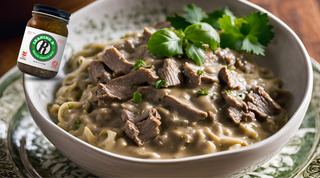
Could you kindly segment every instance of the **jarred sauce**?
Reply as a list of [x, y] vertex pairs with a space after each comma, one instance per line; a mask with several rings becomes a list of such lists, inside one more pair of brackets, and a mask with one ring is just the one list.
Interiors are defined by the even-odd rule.
[[[68, 29], [67, 27], [68, 21], [70, 14], [64, 11], [46, 6], [40, 5], [35, 5], [34, 10], [32, 13], [33, 17], [28, 21], [27, 26], [27, 27], [31, 27], [36, 29], [43, 30], [44, 35], [48, 32], [52, 33], [66, 37], [68, 36]], [[52, 78], [56, 76], [58, 72], [58, 71], [49, 70], [20, 62], [18, 58], [17, 66], [20, 70], [21, 71], [25, 73], [42, 78]], [[57, 13], [63, 13], [61, 17], [54, 16], [60, 14], [50, 14], [50, 11], [47, 13], [46, 9], [53, 9], [57, 11]], [[57, 47], [51, 49], [61, 50], [65, 50], [63, 49], [59, 49], [58, 43]], [[58, 57], [59, 58], [55, 53], [52, 58]], [[21, 47], [21, 51], [22, 50], [27, 47]], [[48, 46], [48, 44], [46, 44], [42, 46]], [[57, 43], [57, 40], [54, 40], [57, 44], [60, 40]], [[59, 59], [58, 58], [59, 64], [61, 59]], [[31, 50], [27, 52], [31, 53]], [[40, 45], [39, 44], [37, 45], [41, 47]], [[20, 52], [23, 53], [24, 51]], [[63, 40], [65, 42], [63, 43], [67, 42]], [[59, 57], [62, 58], [62, 56]], [[24, 38], [25, 40], [25, 35]], [[31, 54], [26, 54], [29, 55]], [[52, 59], [47, 59], [50, 60]], [[51, 63], [54, 64], [56, 63]]]

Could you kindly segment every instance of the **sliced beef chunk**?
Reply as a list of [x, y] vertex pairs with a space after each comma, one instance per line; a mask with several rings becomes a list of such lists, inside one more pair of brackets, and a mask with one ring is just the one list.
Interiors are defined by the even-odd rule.
[[115, 48], [114, 47], [112, 48], [107, 49], [102, 57], [102, 61], [113, 71], [118, 75], [125, 74], [127, 74], [133, 69], [134, 65], [126, 60], [122, 54]]
[[245, 60], [239, 59], [241, 58], [236, 58], [235, 67], [246, 73], [250, 73], [254, 71], [254, 64], [252, 64], [249, 62]]
[[197, 71], [198, 70], [194, 69], [193, 68], [190, 64], [186, 62], [183, 67], [184, 70], [183, 71], [184, 75], [189, 79], [190, 83], [196, 85], [200, 85], [201, 83], [201, 75], [200, 77], [197, 73]]
[[164, 89], [157, 89], [153, 86], [140, 86], [142, 87], [138, 87], [137, 92], [141, 94], [142, 95], [144, 100], [146, 101], [150, 101], [151, 102], [160, 104], [163, 96], [167, 94], [166, 90]]
[[149, 114], [149, 112], [145, 112], [140, 115], [135, 115], [134, 112], [132, 112], [126, 109], [123, 109], [122, 112], [121, 118], [123, 121], [127, 121], [128, 120], [134, 123], [140, 122], [141, 121], [147, 118]]
[[235, 107], [241, 109], [246, 112], [248, 111], [248, 108], [246, 103], [238, 96], [234, 96], [231, 94], [227, 94], [226, 91], [222, 90], [221, 93], [227, 104], [233, 107]]
[[96, 83], [94, 84], [102, 83], [106, 83], [111, 80], [111, 72], [108, 68], [103, 62], [98, 60], [95, 60], [91, 62], [89, 69], [90, 73], [89, 72], [91, 79]]
[[130, 121], [128, 120], [127, 119], [124, 129], [126, 134], [129, 138], [133, 139], [135, 143], [139, 146], [142, 146], [143, 145], [142, 142], [138, 136], [140, 132], [139, 131], [136, 125]]
[[166, 82], [166, 86], [175, 86], [180, 85], [183, 81], [183, 79], [181, 75], [181, 72], [176, 64], [175, 60], [172, 58], [166, 58], [163, 63], [163, 67], [160, 69], [159, 70], [160, 75], [162, 75], [162, 77]]
[[215, 115], [212, 111], [208, 111], [208, 118], [212, 123], [212, 125], [217, 124], [219, 122], [216, 113]]
[[215, 53], [218, 57], [219, 58], [218, 61], [223, 64], [226, 64], [231, 67], [232, 66], [235, 64], [236, 60], [236, 56], [238, 55], [240, 54], [238, 54], [234, 51], [233, 51], [228, 48], [222, 49], [219, 46], [219, 49], [218, 47], [216, 51], [215, 49]]
[[220, 83], [226, 83], [229, 87], [230, 89], [237, 90], [245, 87], [246, 83], [245, 78], [244, 80], [243, 76], [232, 70], [228, 70], [227, 67], [223, 66], [219, 72], [218, 76], [220, 81]]
[[239, 124], [240, 124], [241, 121], [253, 121], [255, 120], [255, 116], [253, 112], [250, 111], [248, 112], [247, 113], [238, 108], [233, 107], [229, 107], [227, 110], [228, 116], [234, 123]]
[[214, 75], [207, 74], [205, 73], [199, 76], [198, 73], [198, 69], [197, 69], [187, 62], [186, 62], [183, 67], [184, 70], [183, 71], [184, 75], [189, 79], [190, 83], [196, 85], [200, 85], [202, 83], [210, 83], [219, 82], [218, 77]]
[[210, 75], [204, 74], [203, 75], [201, 78], [201, 83], [219, 83], [219, 80], [217, 76]]
[[208, 116], [207, 112], [205, 112], [201, 110], [196, 108], [190, 104], [186, 104], [186, 102], [180, 100], [173, 96], [169, 95], [165, 95], [162, 100], [163, 104], [168, 107], [172, 109], [177, 111], [179, 115], [186, 117], [186, 119], [187, 119], [193, 122], [196, 121], [203, 120]]
[[124, 49], [128, 52], [132, 53], [134, 51], [135, 47], [134, 42], [133, 44], [133, 39], [127, 39], [126, 41], [125, 39], [124, 45]]
[[130, 117], [135, 114], [132, 113], [128, 115], [130, 115], [131, 116], [126, 115], [131, 111], [126, 111], [122, 113], [122, 119], [126, 122], [125, 127], [125, 132], [128, 137], [134, 140], [137, 145], [142, 146], [144, 141], [145, 142], [159, 135], [160, 132], [159, 127], [161, 124], [161, 117], [158, 113], [156, 109], [153, 108], [149, 110], [148, 115], [144, 114], [138, 117], [134, 118]]
[[155, 112], [150, 111], [149, 117], [147, 119], [140, 122], [136, 123], [136, 125], [138, 128], [140, 132], [139, 137], [142, 141], [147, 141], [150, 139], [155, 137], [160, 134], [159, 126], [161, 125], [160, 119], [162, 118], [160, 116], [155, 109], [154, 110]]
[[145, 26], [143, 33], [143, 38], [145, 43], [147, 43], [150, 38], [152, 35], [156, 30], [152, 28], [148, 27], [150, 28], [146, 27]]
[[110, 81], [106, 84], [99, 84], [95, 94], [95, 101], [104, 100], [111, 100], [115, 99], [122, 100], [127, 100], [131, 98], [136, 90], [137, 89], [132, 86], [135, 85], [141, 85], [147, 83], [150, 85], [155, 85], [156, 82], [159, 78], [155, 76], [151, 69], [140, 68], [140, 69], [129, 73], [129, 74], [119, 77], [116, 78]]
[[265, 120], [268, 116], [273, 116], [279, 114], [281, 111], [281, 106], [277, 103], [270, 97], [268, 93], [266, 93], [262, 87], [258, 86], [255, 86], [246, 97], [246, 100], [248, 107], [249, 110], [254, 112], [256, 114], [257, 118], [261, 120]]

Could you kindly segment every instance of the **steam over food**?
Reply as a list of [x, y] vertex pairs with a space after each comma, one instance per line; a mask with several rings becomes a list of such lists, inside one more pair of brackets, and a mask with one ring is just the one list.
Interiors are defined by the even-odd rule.
[[168, 56], [154, 54], [149, 51], [149, 42], [160, 29], [173, 29], [170, 22], [160, 22], [152, 26], [145, 27], [143, 31], [135, 32], [116, 42], [107, 44], [95, 43], [89, 44], [81, 51], [71, 57], [68, 63], [71, 72], [67, 74], [56, 94], [54, 102], [48, 105], [48, 109], [52, 117], [58, 118], [58, 125], [71, 134], [99, 148], [118, 154], [141, 158], [180, 158], [234, 149], [250, 145], [265, 139], [279, 130], [287, 121], [287, 113], [282, 107], [290, 95], [290, 93], [281, 89], [281, 80], [274, 77], [272, 71], [266, 68], [257, 66], [251, 55], [243, 51], [236, 51], [229, 48], [213, 48], [204, 42], [200, 48], [204, 48], [203, 63], [190, 58], [189, 52], [182, 52]]

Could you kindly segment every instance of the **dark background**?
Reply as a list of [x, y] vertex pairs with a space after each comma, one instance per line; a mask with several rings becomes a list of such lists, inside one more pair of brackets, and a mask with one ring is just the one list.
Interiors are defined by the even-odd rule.
[[[58, 8], [66, 11], [72, 13], [84, 6], [94, 1], [95, 0], [1, 0], [0, 5], [0, 77], [17, 64], [16, 63], [18, 54], [22, 40], [23, 33], [28, 20], [32, 17], [31, 13], [34, 4], [42, 4]], [[248, 0], [264, 8], [272, 13], [283, 21], [293, 29], [301, 39], [308, 51], [310, 56], [320, 62], [320, 0]]]

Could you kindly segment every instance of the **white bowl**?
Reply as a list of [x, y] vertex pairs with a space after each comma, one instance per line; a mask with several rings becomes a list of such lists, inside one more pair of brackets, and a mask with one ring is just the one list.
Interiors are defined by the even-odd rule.
[[125, 35], [126, 32], [140, 30], [145, 26], [165, 18], [164, 13], [181, 12], [182, 5], [194, 3], [209, 12], [227, 5], [237, 16], [247, 15], [252, 12], [259, 11], [269, 14], [270, 22], [274, 27], [275, 38], [266, 50], [266, 57], [255, 56], [255, 60], [259, 65], [269, 67], [274, 71], [275, 75], [283, 80], [283, 88], [292, 92], [293, 96], [286, 106], [290, 119], [286, 125], [271, 137], [252, 145], [240, 149], [220, 152], [198, 156], [184, 158], [156, 160], [135, 158], [118, 155], [95, 147], [71, 135], [56, 125], [55, 121], [51, 120], [45, 106], [53, 101], [55, 91], [65, 76], [62, 69], [54, 79], [48, 80], [43, 80], [24, 74], [24, 86], [28, 108], [35, 122], [44, 134], [56, 147], [59, 151], [72, 161], [95, 175], [103, 177], [109, 176], [142, 177], [174, 176], [183, 177], [236, 177], [261, 165], [281, 150], [284, 145], [291, 139], [303, 120], [311, 98], [313, 78], [311, 64], [307, 51], [298, 37], [289, 27], [276, 17], [265, 10], [245, 0], [218, 0], [214, 1], [210, 0], [156, 0], [150, 1], [134, 0], [99, 0], [72, 14], [69, 29], [68, 47], [65, 52], [65, 60], [71, 55], [72, 51], [80, 51], [84, 45], [99, 39], [106, 40], [110, 38], [116, 40]]

